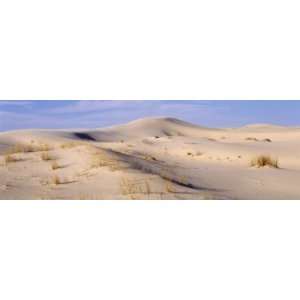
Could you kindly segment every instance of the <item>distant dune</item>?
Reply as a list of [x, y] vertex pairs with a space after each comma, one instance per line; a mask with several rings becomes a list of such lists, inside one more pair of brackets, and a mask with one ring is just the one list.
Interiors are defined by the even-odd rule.
[[92, 130], [79, 129], [69, 130], [21, 130], [0, 133], [0, 199], [300, 199], [299, 185], [300, 179], [300, 128], [263, 124], [248, 125], [240, 128], [226, 129], [207, 128], [172, 118], [144, 118], [122, 125]]

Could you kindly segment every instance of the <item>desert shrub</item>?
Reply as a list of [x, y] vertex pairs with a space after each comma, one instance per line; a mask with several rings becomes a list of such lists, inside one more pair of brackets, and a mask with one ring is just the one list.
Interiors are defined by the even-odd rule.
[[268, 138], [263, 139], [264, 142], [272, 142], [272, 140]]
[[191, 152], [187, 152], [187, 155], [190, 156], [193, 154]]
[[260, 155], [251, 159], [250, 166], [252, 167], [256, 167], [260, 168], [261, 167], [268, 166], [276, 168], [279, 168], [278, 159], [272, 157], [268, 155]]

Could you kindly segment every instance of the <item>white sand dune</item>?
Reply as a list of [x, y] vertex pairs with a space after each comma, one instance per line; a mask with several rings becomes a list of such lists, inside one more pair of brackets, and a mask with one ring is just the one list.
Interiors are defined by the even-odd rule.
[[[215, 129], [198, 126], [173, 118], [146, 118], [122, 125], [92, 130], [77, 129], [73, 130], [23, 130], [0, 133], [0, 199], [300, 199], [300, 194], [300, 128], [279, 126], [264, 124], [257, 124], [231, 129]], [[261, 155], [268, 155], [279, 160], [279, 168], [267, 166], [258, 168], [250, 166], [251, 159]], [[7, 155], [8, 150], [11, 154]]]

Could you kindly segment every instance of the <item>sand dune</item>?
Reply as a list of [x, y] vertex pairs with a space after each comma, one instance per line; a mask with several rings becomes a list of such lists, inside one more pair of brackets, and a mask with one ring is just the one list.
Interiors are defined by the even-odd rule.
[[[300, 127], [286, 127], [264, 124], [257, 124], [231, 129], [218, 129], [202, 127], [172, 118], [147, 118], [134, 121], [127, 124], [92, 130], [79, 129], [73, 130], [20, 130], [0, 133], [0, 199], [300, 199], [300, 191], [298, 184], [300, 180]], [[262, 155], [278, 160], [279, 169], [271, 166], [251, 166], [251, 160]]]

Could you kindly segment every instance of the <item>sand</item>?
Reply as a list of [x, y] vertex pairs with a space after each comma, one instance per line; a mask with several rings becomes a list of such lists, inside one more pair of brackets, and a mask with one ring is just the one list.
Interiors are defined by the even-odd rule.
[[[300, 199], [300, 127], [284, 127], [265, 124], [256, 124], [238, 128], [215, 129], [198, 126], [174, 118], [148, 118], [113, 127], [91, 130], [20, 130], [0, 133], [0, 199], [154, 199]], [[278, 168], [270, 166], [251, 166], [251, 161], [262, 154], [278, 160]]]

